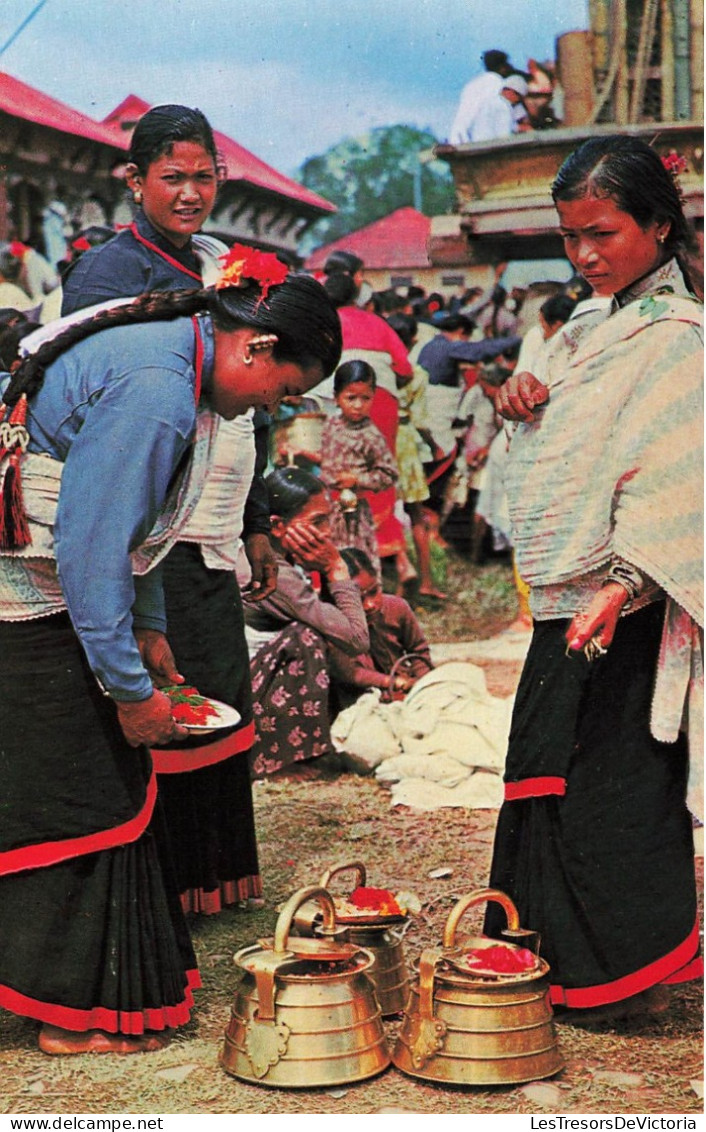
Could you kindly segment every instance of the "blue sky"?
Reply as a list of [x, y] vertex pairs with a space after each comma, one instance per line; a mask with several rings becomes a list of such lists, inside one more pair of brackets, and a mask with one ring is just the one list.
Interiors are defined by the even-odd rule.
[[[1, 69], [99, 119], [131, 92], [150, 102], [174, 101], [199, 106], [215, 126], [282, 171], [290, 174], [307, 157], [320, 153], [345, 136], [356, 136], [375, 126], [404, 123], [430, 129], [442, 140], [447, 134], [462, 86], [480, 67], [480, 53], [491, 46], [506, 50], [517, 67], [525, 68], [528, 57], [554, 58], [556, 36], [588, 26], [586, 0], [375, 0], [133, 0], [48, 0], [12, 45], [0, 57]], [[35, 7], [38, 0], [4, 0], [0, 6], [0, 45], [4, 43]]]

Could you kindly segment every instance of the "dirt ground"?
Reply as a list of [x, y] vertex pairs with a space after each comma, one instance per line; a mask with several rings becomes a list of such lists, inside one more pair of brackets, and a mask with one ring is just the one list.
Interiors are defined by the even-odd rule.
[[[446, 918], [458, 898], [486, 884], [496, 813], [450, 809], [425, 812], [390, 806], [389, 792], [373, 780], [316, 763], [294, 774], [256, 783], [254, 789], [266, 900], [264, 908], [247, 912], [230, 910], [216, 917], [195, 917], [191, 923], [203, 981], [191, 1021], [162, 1053], [122, 1058], [91, 1055], [51, 1059], [36, 1050], [36, 1024], [0, 1011], [0, 1114], [375, 1114], [394, 1112], [417, 1114], [539, 1114], [543, 1113], [688, 1114], [703, 1113], [703, 1001], [700, 983], [673, 989], [672, 1009], [657, 1021], [609, 1023], [592, 1032], [558, 1023], [557, 1036], [565, 1068], [550, 1081], [510, 1087], [449, 1089], [408, 1078], [393, 1067], [368, 1082], [314, 1090], [281, 1090], [243, 1083], [226, 1074], [218, 1061], [239, 975], [231, 959], [237, 949], [273, 932], [278, 906], [300, 887], [316, 882], [326, 867], [357, 859], [366, 865], [369, 884], [416, 892], [423, 910], [409, 925], [403, 940], [408, 960], [413, 963], [423, 947], [440, 944]], [[512, 620], [512, 597], [503, 571], [495, 566], [488, 572], [505, 594], [494, 615], [475, 622], [476, 636], [489, 636]], [[491, 694], [508, 696], [514, 689], [521, 662], [490, 658], [482, 661]], [[459, 633], [444, 614], [420, 610], [433, 640], [459, 640]], [[391, 1045], [400, 1019], [385, 1023]], [[703, 859], [695, 861], [702, 889]]]

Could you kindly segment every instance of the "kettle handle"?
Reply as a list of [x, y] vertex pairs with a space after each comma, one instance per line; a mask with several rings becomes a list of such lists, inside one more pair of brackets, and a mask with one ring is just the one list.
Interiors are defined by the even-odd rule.
[[323, 932], [334, 934], [336, 926], [335, 907], [331, 896], [323, 886], [314, 885], [300, 889], [292, 895], [282, 908], [276, 924], [274, 939], [274, 953], [281, 955], [287, 951], [287, 944], [295, 913], [306, 902], [313, 899], [318, 900], [323, 912]]
[[328, 869], [323, 873], [320, 879], [320, 884], [324, 889], [328, 889], [329, 884], [333, 877], [345, 871], [351, 870], [355, 870], [357, 874], [357, 886], [365, 886], [367, 877], [365, 865], [359, 861], [352, 861]]
[[435, 948], [428, 948], [423, 950], [420, 956], [418, 965], [419, 977], [419, 1012], [421, 1017], [430, 1021], [434, 1019], [434, 980], [437, 965], [443, 957], [442, 949]]
[[471, 908], [481, 903], [492, 901], [498, 903], [505, 909], [508, 929], [518, 930], [520, 926], [519, 915], [513, 902], [508, 896], [499, 890], [491, 888], [484, 888], [460, 899], [451, 911], [445, 926], [443, 938], [443, 948], [453, 948], [455, 944], [456, 929], [463, 915]]

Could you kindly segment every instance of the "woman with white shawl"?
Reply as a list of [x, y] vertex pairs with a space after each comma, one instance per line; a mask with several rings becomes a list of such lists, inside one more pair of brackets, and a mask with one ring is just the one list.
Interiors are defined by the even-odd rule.
[[[563, 163], [552, 188], [568, 258], [599, 296], [612, 301], [575, 317], [555, 336], [542, 377], [518, 373], [499, 391], [497, 408], [518, 423], [510, 448], [506, 483], [519, 573], [530, 585], [534, 632], [516, 699], [505, 773], [505, 800], [498, 820], [491, 883], [516, 901], [523, 925], [541, 933], [542, 953], [551, 966], [551, 1000], [569, 1022], [660, 1013], [669, 1007], [666, 987], [701, 975], [691, 814], [700, 814], [698, 762], [689, 747], [702, 719], [697, 693], [702, 680], [702, 395], [703, 359], [702, 311], [685, 268], [686, 225], [674, 172], [675, 154], [663, 160], [639, 138], [612, 136], [590, 139]], [[503, 927], [493, 907], [485, 925], [491, 936]]]

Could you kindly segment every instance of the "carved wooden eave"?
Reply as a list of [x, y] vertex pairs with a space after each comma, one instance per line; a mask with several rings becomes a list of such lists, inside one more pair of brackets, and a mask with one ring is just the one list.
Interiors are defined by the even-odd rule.
[[268, 250], [285, 250], [296, 256], [299, 240], [308, 227], [321, 217], [321, 211], [305, 204], [256, 187], [246, 181], [229, 180], [220, 190], [217, 203], [208, 225], [208, 230], [226, 240], [246, 240]]
[[[101, 123], [0, 71], [0, 240], [12, 233], [29, 240], [43, 204], [57, 194], [75, 221], [80, 223], [86, 203], [97, 203], [104, 214], [102, 223], [128, 223], [133, 213], [123, 181], [130, 129], [150, 105], [131, 94]], [[285, 254], [298, 261], [297, 242], [305, 230], [318, 219], [335, 210], [335, 206], [256, 157], [234, 140], [215, 130], [215, 141], [228, 171], [208, 229], [230, 241], [237, 239]]]
[[[550, 197], [550, 185], [561, 163], [576, 147], [589, 138], [618, 132], [616, 126], [575, 127], [521, 134], [511, 138], [459, 146], [441, 145], [436, 148], [437, 156], [450, 164], [456, 188], [457, 210], [454, 216], [438, 217], [431, 220], [430, 257], [435, 265], [452, 266], [495, 263], [510, 259], [552, 258], [564, 254], [557, 230], [556, 214]], [[680, 179], [688, 215], [697, 221], [703, 221], [703, 128], [699, 122], [650, 123], [621, 127], [620, 132], [644, 138], [662, 154], [675, 150], [687, 159], [688, 170]]]
[[101, 143], [58, 131], [34, 122], [17, 118], [0, 112], [0, 164], [5, 172], [45, 182], [48, 175], [76, 190], [84, 189], [87, 178], [93, 183], [100, 182], [102, 189], [110, 199], [117, 200], [124, 190], [118, 176], [124, 162], [124, 156], [117, 147], [113, 150]]

